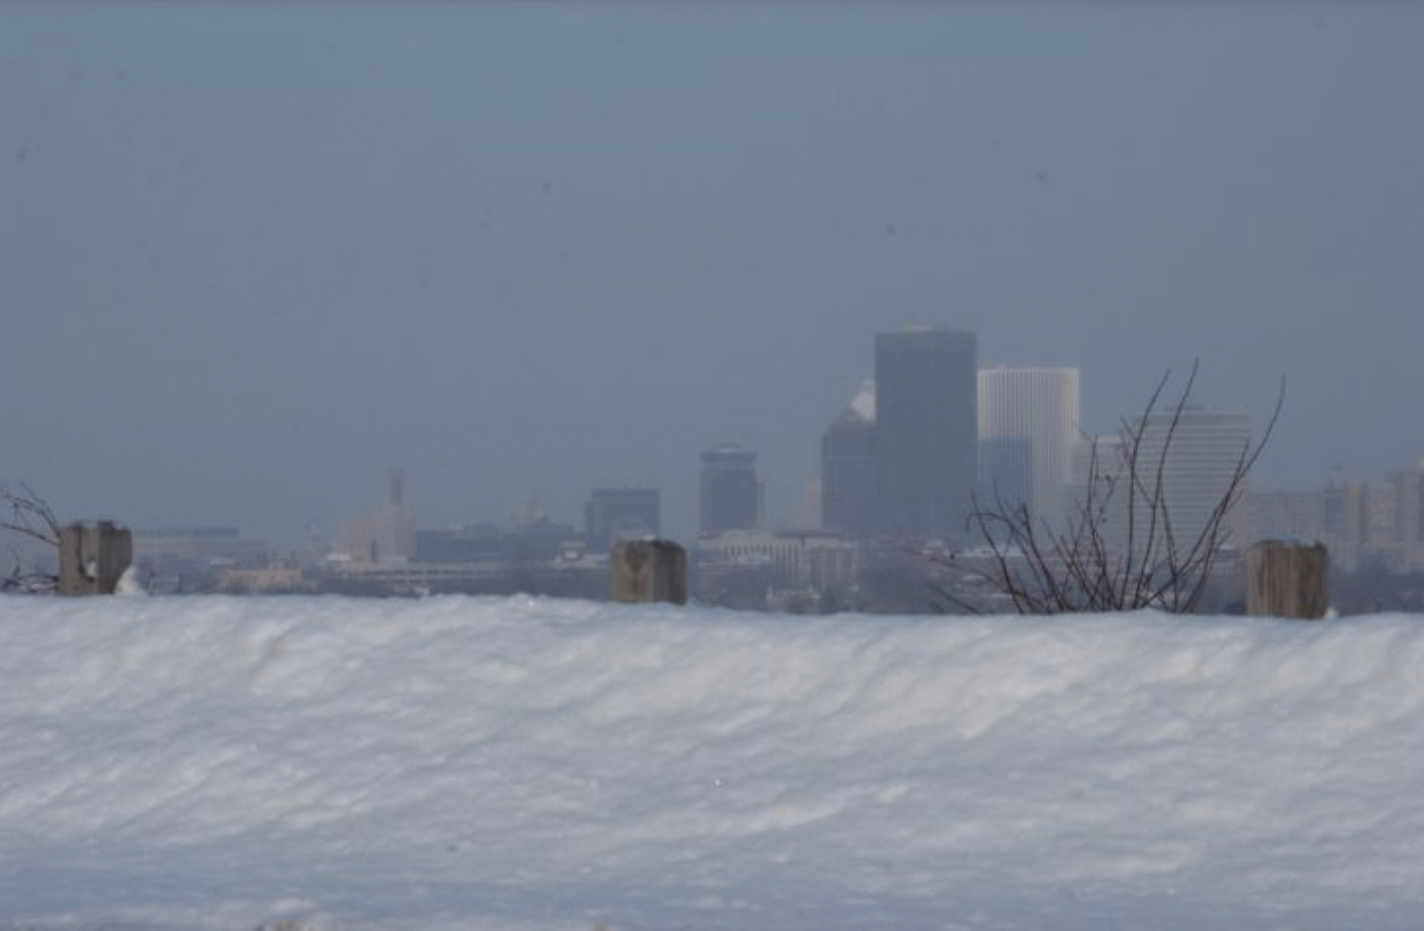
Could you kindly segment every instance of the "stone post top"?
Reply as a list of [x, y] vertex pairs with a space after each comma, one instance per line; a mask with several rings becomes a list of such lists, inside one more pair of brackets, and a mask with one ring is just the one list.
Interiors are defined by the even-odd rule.
[[686, 551], [680, 544], [664, 539], [619, 540], [609, 553], [610, 581], [610, 600], [621, 602], [644, 602], [657, 601], [684, 604], [686, 600]]

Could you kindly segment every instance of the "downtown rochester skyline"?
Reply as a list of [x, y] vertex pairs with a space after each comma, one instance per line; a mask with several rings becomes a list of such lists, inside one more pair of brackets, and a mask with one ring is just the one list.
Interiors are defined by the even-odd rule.
[[771, 526], [793, 525], [825, 431], [874, 370], [873, 335], [920, 323], [978, 334], [978, 363], [1079, 368], [1083, 429], [1102, 434], [1141, 407], [1162, 373], [1201, 363], [1197, 400], [1265, 420], [1286, 377], [1286, 410], [1255, 474], [1255, 488], [1309, 489], [1400, 469], [1420, 457], [1418, 346], [1424, 341], [1424, 131], [1409, 91], [1424, 84], [1424, 9], [1417, 4], [385, 4], [105, 4], [19, 1], [0, 4], [0, 399], [0, 479], [29, 482], [67, 518], [112, 517], [133, 527], [234, 526], [255, 537], [287, 542], [380, 505], [389, 467], [406, 468], [409, 502], [422, 526], [504, 519], [532, 498], [555, 519], [576, 523], [593, 487], [658, 486], [670, 535], [695, 532], [699, 454], [726, 441], [757, 451]]

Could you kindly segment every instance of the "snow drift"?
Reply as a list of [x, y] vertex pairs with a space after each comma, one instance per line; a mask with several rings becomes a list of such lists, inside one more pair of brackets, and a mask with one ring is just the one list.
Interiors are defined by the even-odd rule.
[[1129, 615], [1048, 619], [802, 618], [552, 600], [438, 598], [416, 602], [203, 598], [0, 601], [0, 928], [616, 929], [1417, 928], [1424, 911], [1424, 618], [1387, 616], [1316, 623]]

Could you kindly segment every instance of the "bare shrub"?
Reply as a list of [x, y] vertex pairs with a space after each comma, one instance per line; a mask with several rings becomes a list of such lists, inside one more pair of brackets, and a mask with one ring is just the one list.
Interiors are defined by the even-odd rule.
[[[58, 552], [60, 525], [50, 505], [26, 483], [0, 484], [0, 529], [43, 544]], [[42, 593], [56, 590], [58, 581], [57, 576], [43, 573], [25, 573], [21, 571], [21, 559], [15, 547], [9, 546], [14, 561], [10, 575], [0, 577], [0, 592]]]
[[[1122, 422], [1121, 442], [1105, 457], [1096, 438], [1091, 439], [1086, 480], [1081, 496], [1071, 503], [1061, 529], [1035, 517], [1026, 502], [1006, 500], [997, 490], [988, 502], [975, 498], [969, 518], [970, 531], [984, 540], [976, 556], [958, 550], [945, 560], [947, 567], [983, 585], [1021, 614], [1044, 614], [1129, 610], [1150, 607], [1174, 613], [1191, 613], [1200, 604], [1229, 533], [1228, 517], [1245, 493], [1247, 477], [1271, 437], [1285, 401], [1285, 384], [1282, 380], [1273, 412], [1259, 439], [1245, 442], [1202, 528], [1194, 531], [1175, 522], [1168, 503], [1168, 462], [1184, 416], [1188, 412], [1199, 366], [1195, 362], [1180, 394], [1167, 408], [1162, 403], [1172, 372], [1164, 373], [1139, 417]], [[940, 585], [935, 591], [945, 605], [976, 614], [985, 609]], [[1148, 426], [1162, 421], [1167, 420], [1159, 451], [1148, 448]]]

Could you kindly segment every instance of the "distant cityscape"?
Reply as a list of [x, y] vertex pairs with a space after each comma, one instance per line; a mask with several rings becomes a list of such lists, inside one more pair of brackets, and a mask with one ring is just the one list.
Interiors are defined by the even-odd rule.
[[[1079, 369], [1067, 367], [979, 365], [976, 334], [928, 326], [874, 336], [874, 371], [821, 436], [821, 475], [809, 490], [808, 526], [769, 528], [756, 451], [734, 443], [713, 444], [698, 457], [698, 535], [688, 544], [691, 595], [704, 603], [740, 608], [809, 612], [927, 610], [933, 587], [949, 585], [946, 553], [972, 556], [980, 544], [965, 518], [975, 502], [1026, 509], [1038, 525], [1056, 530], [1072, 519], [1095, 465], [1121, 446], [1122, 436], [1086, 436], [1080, 426]], [[406, 503], [405, 474], [392, 469], [381, 509], [347, 520], [331, 538], [316, 531], [295, 551], [278, 553], [232, 528], [135, 529], [135, 558], [152, 591], [259, 593], [328, 591], [362, 595], [403, 596], [452, 592], [603, 597], [607, 592], [607, 553], [619, 539], [655, 537], [662, 533], [661, 489], [650, 487], [591, 488], [580, 525], [556, 522], [532, 503], [503, 527], [492, 523], [418, 528]], [[1235, 599], [1233, 552], [1262, 538], [1325, 542], [1337, 571], [1404, 574], [1424, 572], [1424, 464], [1423, 460], [1371, 482], [1339, 482], [1306, 494], [1249, 490], [1230, 517], [1229, 554], [1221, 562], [1222, 591], [1212, 607], [1227, 611]], [[1246, 411], [1189, 406], [1123, 422], [1128, 431], [1137, 431], [1150, 462], [1161, 462], [1164, 494], [1178, 535], [1186, 539], [1205, 527], [1253, 433]]]

